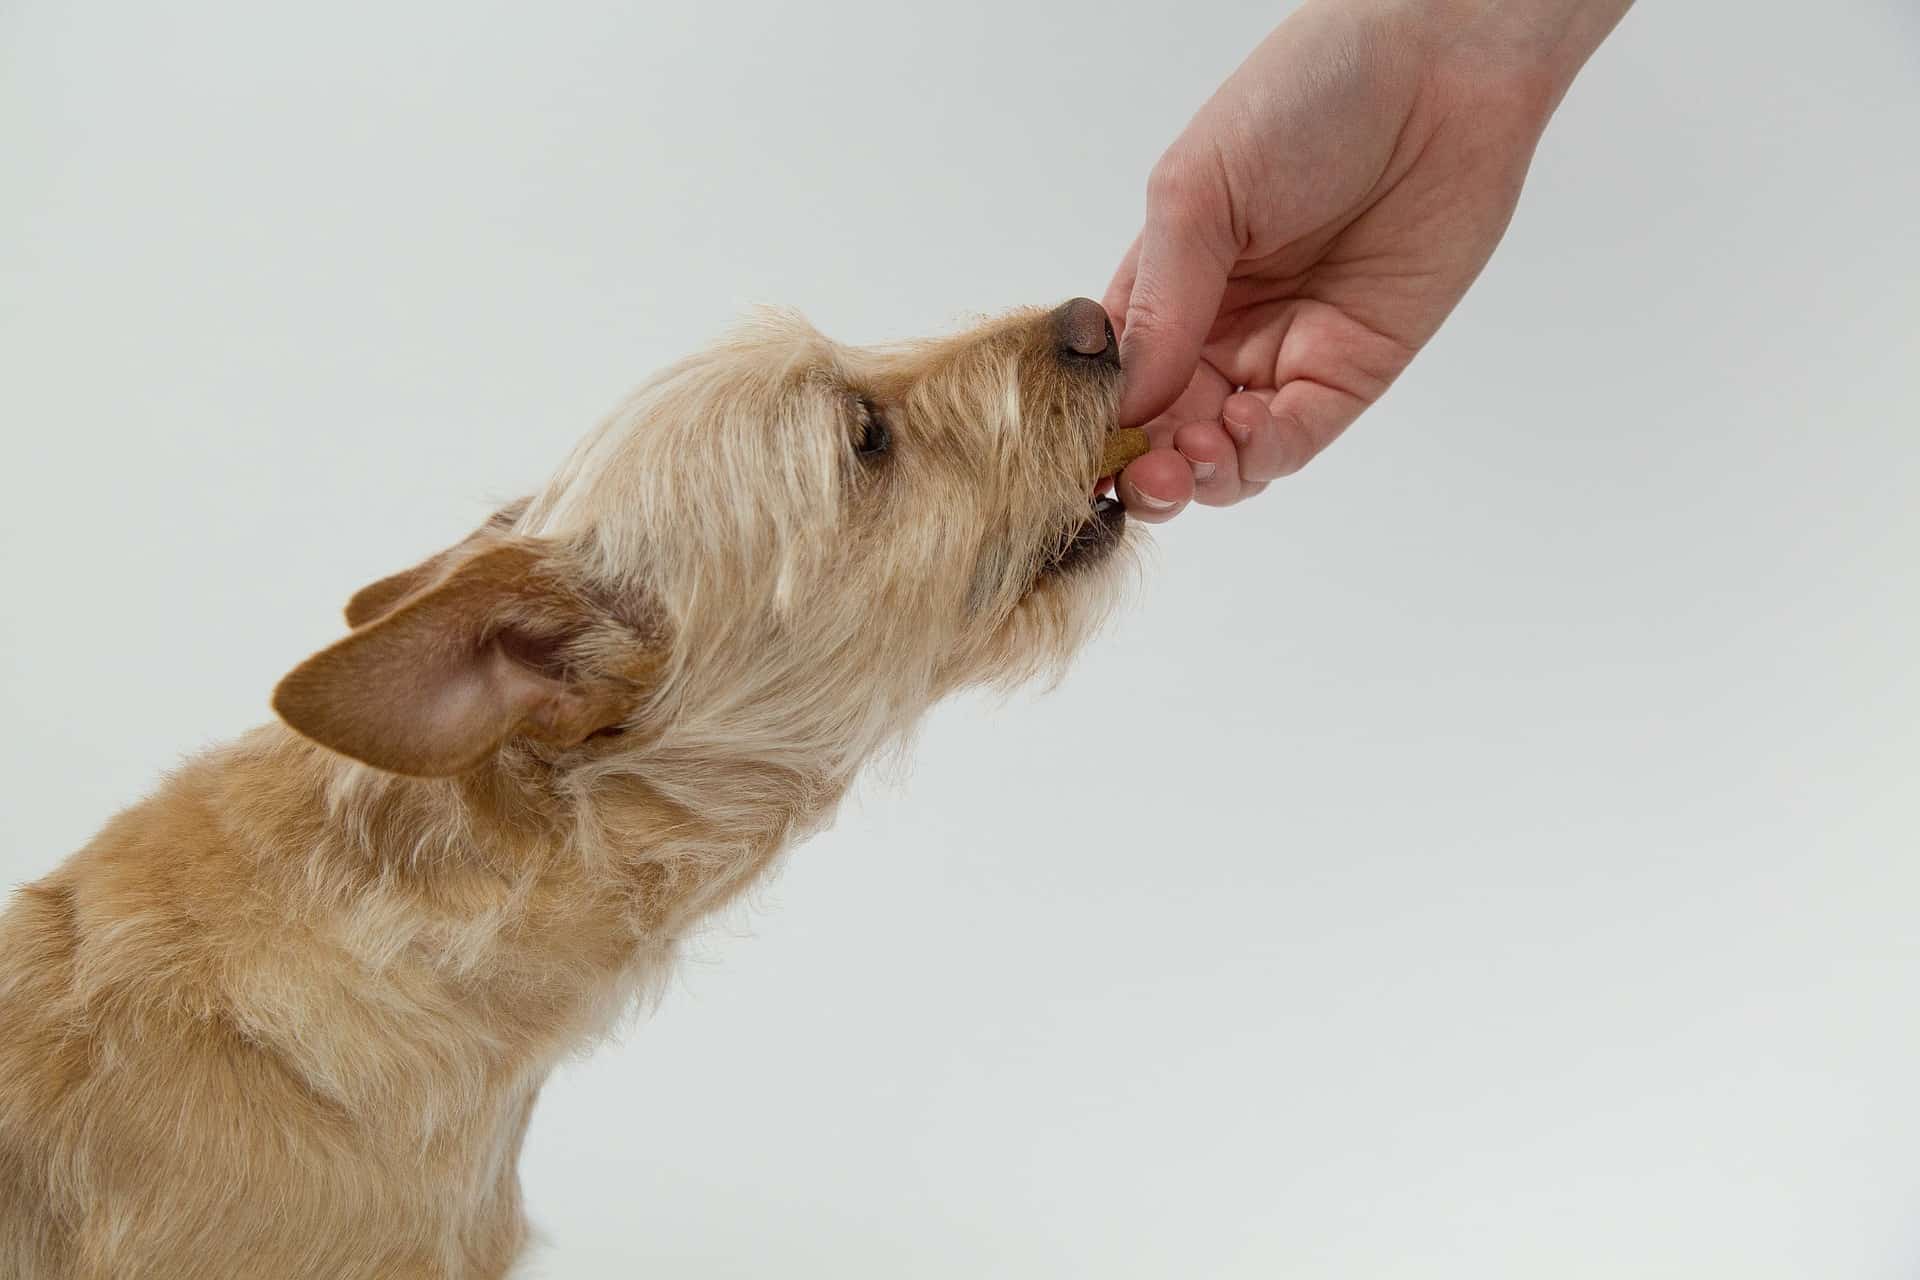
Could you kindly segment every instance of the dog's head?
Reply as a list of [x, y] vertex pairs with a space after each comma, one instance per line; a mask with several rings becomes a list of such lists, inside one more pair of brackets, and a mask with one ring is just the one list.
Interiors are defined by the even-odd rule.
[[344, 754], [394, 772], [432, 777], [467, 772], [516, 742], [560, 764], [639, 750], [757, 758], [809, 771], [848, 772], [945, 694], [968, 683], [1006, 683], [1059, 666], [1097, 623], [1111, 598], [1125, 518], [1100, 481], [1121, 385], [1116, 347], [1104, 311], [1083, 298], [1054, 310], [1017, 313], [952, 338], [890, 348], [841, 347], [790, 316], [767, 316], [653, 379], [590, 435], [548, 485], [437, 558], [362, 590], [347, 607], [352, 634], [293, 671], [275, 693], [275, 707], [293, 728]]

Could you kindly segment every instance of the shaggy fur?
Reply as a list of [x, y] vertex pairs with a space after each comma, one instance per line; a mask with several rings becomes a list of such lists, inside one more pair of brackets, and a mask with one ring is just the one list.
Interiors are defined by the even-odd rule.
[[1094, 518], [1089, 498], [1119, 393], [1118, 362], [1062, 345], [1063, 313], [1087, 326], [1084, 300], [1054, 313], [1022, 312], [951, 339], [877, 351], [838, 347], [791, 317], [768, 316], [652, 380], [584, 441], [550, 483], [443, 554], [362, 590], [347, 607], [351, 633], [292, 672], [274, 698], [283, 720], [193, 760], [50, 875], [20, 890], [0, 922], [0, 1275], [11, 1280], [172, 1280], [237, 1277], [477, 1280], [505, 1275], [526, 1239], [515, 1165], [537, 1091], [552, 1068], [661, 980], [680, 939], [827, 819], [859, 768], [951, 690], [1056, 671], [1095, 625], [1112, 593], [1118, 518]]

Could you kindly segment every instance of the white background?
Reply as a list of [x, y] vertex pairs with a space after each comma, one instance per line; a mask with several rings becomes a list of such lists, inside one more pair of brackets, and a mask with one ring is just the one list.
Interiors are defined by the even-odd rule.
[[[1899, 1277], [1920, 1271], [1920, 502], [1920, 11], [1908, 0], [1802, 4], [1649, 3], [1602, 49], [1550, 128], [1513, 230], [1476, 291], [1393, 393], [1323, 459], [1250, 505], [1166, 526], [1144, 596], [1051, 697], [943, 708], [905, 777], [875, 780], [753, 905], [708, 936], [654, 1018], [547, 1088], [524, 1163], [542, 1276]], [[529, 491], [626, 388], [760, 300], [797, 305], [835, 336], [865, 342], [947, 329], [976, 312], [1100, 291], [1137, 222], [1146, 171], [1192, 110], [1280, 15], [1253, 3], [961, 4], [75, 4], [13, 0], [0, 7], [0, 623], [0, 873], [11, 883], [44, 873], [183, 753], [262, 720], [273, 681], [336, 631], [351, 590], [461, 536], [499, 500]]]

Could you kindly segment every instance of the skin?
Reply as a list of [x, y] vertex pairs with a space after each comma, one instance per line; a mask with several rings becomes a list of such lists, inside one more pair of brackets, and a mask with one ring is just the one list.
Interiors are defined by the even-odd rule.
[[1305, 465], [1383, 394], [1440, 326], [1483, 268], [1508, 225], [1537, 142], [1576, 73], [1628, 8], [1627, 0], [1310, 0], [1277, 28], [1203, 107], [1159, 162], [1148, 181], [1146, 221], [1103, 299], [1120, 332], [1127, 382], [1120, 422], [1146, 427], [1154, 448], [1125, 469], [1118, 486], [1130, 515], [1153, 523], [1170, 519], [1191, 502], [1230, 506]]

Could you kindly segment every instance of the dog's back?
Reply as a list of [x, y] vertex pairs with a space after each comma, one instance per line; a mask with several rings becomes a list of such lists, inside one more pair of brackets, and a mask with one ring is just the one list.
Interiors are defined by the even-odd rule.
[[71, 874], [64, 870], [21, 890], [0, 920], [0, 1275], [39, 1278], [73, 1275], [70, 1231], [62, 1224], [72, 1211], [54, 1192], [54, 1153], [49, 1126], [85, 1076], [89, 1056], [85, 1037], [63, 1026], [71, 1008], [76, 949]]

